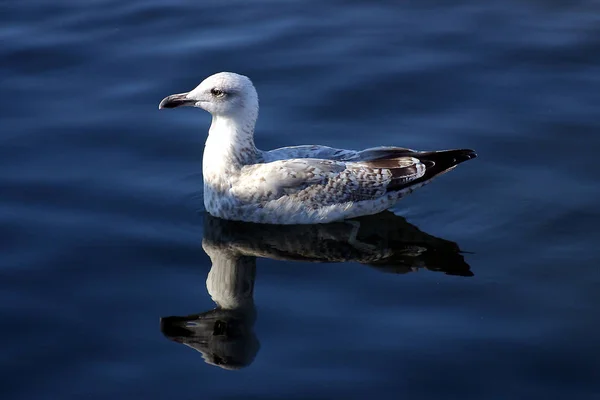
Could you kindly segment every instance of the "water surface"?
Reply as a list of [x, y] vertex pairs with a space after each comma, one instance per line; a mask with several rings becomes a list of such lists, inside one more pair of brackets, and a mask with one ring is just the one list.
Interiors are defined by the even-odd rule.
[[[377, 3], [355, 1], [223, 2], [91, 1], [10, 1], [1, 4], [0, 205], [0, 292], [2, 397], [11, 399], [130, 398], [366, 398], [374, 395], [410, 399], [593, 398], [598, 398], [600, 277], [597, 250], [600, 191], [595, 167], [600, 146], [600, 7], [597, 1], [551, 2], [530, 1]], [[225, 69], [251, 76], [262, 100], [256, 142], [262, 148], [314, 143], [355, 149], [386, 144], [422, 149], [474, 148], [480, 155], [402, 201], [386, 221], [377, 221], [348, 248], [348, 226], [281, 233], [242, 227], [224, 228], [205, 215], [202, 203], [201, 155], [210, 117], [197, 109], [158, 111], [158, 102], [168, 94], [190, 90], [206, 76]], [[234, 252], [233, 267], [215, 268], [205, 248], [225, 246]], [[211, 267], [234, 286], [206, 286]], [[180, 345], [196, 333], [200, 338], [192, 348]], [[227, 306], [216, 310], [211, 296]]]

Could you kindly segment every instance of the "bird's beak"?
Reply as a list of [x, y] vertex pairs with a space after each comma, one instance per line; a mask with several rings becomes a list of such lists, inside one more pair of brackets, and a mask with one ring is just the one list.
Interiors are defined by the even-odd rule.
[[186, 97], [189, 94], [187, 93], [174, 94], [166, 97], [161, 101], [159, 105], [159, 109], [170, 108], [174, 108], [182, 106], [193, 106], [196, 102], [196, 100], [190, 99]]

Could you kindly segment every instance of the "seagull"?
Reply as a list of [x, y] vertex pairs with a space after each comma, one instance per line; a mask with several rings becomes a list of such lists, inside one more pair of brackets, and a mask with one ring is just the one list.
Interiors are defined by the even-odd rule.
[[259, 110], [258, 94], [249, 77], [230, 72], [220, 72], [207, 78], [191, 91], [167, 96], [159, 103], [159, 109], [187, 106], [198, 107], [212, 114], [212, 120], [205, 146], [203, 159], [204, 203], [207, 212], [213, 216], [229, 220], [273, 224], [318, 224], [375, 214], [390, 208], [403, 197], [465, 161], [476, 157], [476, 153], [469, 149], [434, 151], [417, 151], [405, 148], [384, 146], [358, 150], [347, 150], [318, 145], [291, 146], [268, 151], [258, 150], [254, 142], [254, 132]]

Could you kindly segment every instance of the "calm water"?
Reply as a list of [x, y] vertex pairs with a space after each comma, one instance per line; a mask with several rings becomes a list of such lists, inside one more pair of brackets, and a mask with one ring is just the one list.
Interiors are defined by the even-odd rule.
[[[600, 308], [598, 155], [600, 151], [600, 3], [596, 1], [521, 1], [403, 2], [313, 1], [263, 2], [178, 1], [6, 1], [1, 4], [0, 207], [1, 398], [6, 399], [152, 399], [315, 398], [500, 399], [533, 397], [591, 399], [600, 397]], [[201, 157], [210, 118], [198, 109], [159, 111], [156, 105], [166, 95], [191, 89], [207, 75], [226, 69], [251, 76], [260, 94], [261, 109], [256, 142], [262, 148], [315, 143], [351, 148], [388, 144], [422, 149], [475, 148], [480, 156], [404, 199], [391, 214], [365, 220], [353, 243], [349, 224], [286, 230], [227, 223], [208, 217], [203, 211]]]

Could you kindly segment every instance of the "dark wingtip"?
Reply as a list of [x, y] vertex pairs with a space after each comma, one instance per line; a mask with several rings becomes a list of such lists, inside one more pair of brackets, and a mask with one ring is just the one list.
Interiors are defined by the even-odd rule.
[[472, 159], [477, 158], [477, 154], [474, 150], [468, 149], [460, 149], [462, 150], [457, 150], [453, 152], [456, 163], [458, 163]]
[[476, 158], [477, 156], [476, 151], [469, 149], [455, 149], [453, 150], [447, 150], [431, 152], [418, 152], [414, 154], [419, 160], [427, 166], [427, 168], [424, 176], [415, 181], [410, 182], [410, 185], [421, 182], [425, 182], [430, 180], [436, 176], [444, 173], [452, 169], [463, 162]]

